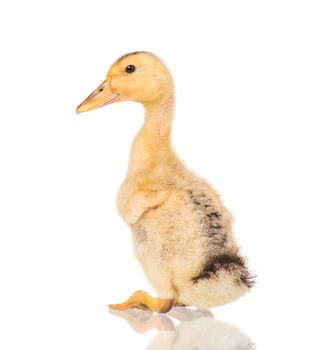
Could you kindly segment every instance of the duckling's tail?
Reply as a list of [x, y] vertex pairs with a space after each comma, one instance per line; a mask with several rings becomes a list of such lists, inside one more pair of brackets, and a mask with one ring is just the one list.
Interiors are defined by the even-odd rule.
[[191, 279], [188, 287], [188, 285], [180, 291], [180, 301], [189, 305], [194, 305], [200, 308], [208, 308], [225, 304], [235, 300], [247, 293], [254, 285], [256, 276], [255, 276], [249, 272], [245, 259], [240, 256], [237, 251], [229, 251], [219, 255], [213, 256], [206, 262], [199, 273]]

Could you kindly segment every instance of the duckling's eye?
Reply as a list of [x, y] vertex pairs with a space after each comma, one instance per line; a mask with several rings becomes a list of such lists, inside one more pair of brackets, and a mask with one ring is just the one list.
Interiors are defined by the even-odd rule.
[[125, 72], [128, 73], [133, 73], [135, 70], [135, 66], [133, 65], [129, 65], [125, 68]]

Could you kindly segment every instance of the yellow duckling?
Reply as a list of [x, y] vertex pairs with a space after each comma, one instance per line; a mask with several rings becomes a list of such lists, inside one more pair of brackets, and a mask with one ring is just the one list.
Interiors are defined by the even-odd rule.
[[244, 259], [240, 254], [232, 233], [232, 217], [221, 201], [218, 195], [207, 182], [187, 169], [176, 155], [171, 145], [170, 135], [175, 103], [173, 82], [170, 72], [161, 60], [153, 54], [146, 52], [134, 52], [121, 57], [110, 68], [103, 83], [77, 107], [77, 112], [85, 112], [118, 101], [133, 101], [142, 103], [145, 109], [145, 122], [135, 138], [132, 146], [127, 174], [118, 194], [117, 204], [120, 215], [131, 228], [133, 235], [134, 251], [149, 281], [158, 294], [158, 298], [154, 298], [142, 291], [135, 292], [128, 300], [121, 304], [110, 305], [111, 309], [125, 310], [131, 308], [149, 309], [158, 312], [167, 312], [175, 305], [191, 305], [201, 308], [208, 308], [234, 301], [250, 290], [254, 283], [254, 278], [248, 270]]

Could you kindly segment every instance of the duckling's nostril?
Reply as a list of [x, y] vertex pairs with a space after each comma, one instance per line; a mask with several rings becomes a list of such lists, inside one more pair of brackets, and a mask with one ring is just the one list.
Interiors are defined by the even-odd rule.
[[101, 88], [100, 87], [99, 92], [102, 92], [103, 90], [103, 88]]

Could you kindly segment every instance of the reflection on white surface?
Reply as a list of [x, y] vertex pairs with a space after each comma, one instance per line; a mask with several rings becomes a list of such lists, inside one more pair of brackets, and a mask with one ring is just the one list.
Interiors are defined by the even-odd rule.
[[[120, 311], [109, 311], [113, 314], [126, 320], [135, 331], [139, 333], [144, 333], [152, 329], [157, 329], [158, 333], [147, 346], [146, 350], [249, 350], [254, 350], [255, 346], [251, 339], [237, 327], [226, 322], [214, 319], [212, 313], [208, 310], [202, 311], [176, 307], [166, 315], [158, 314], [154, 314], [150, 312], [136, 310]], [[180, 321], [179, 325], [175, 325], [173, 321], [169, 316]]]

